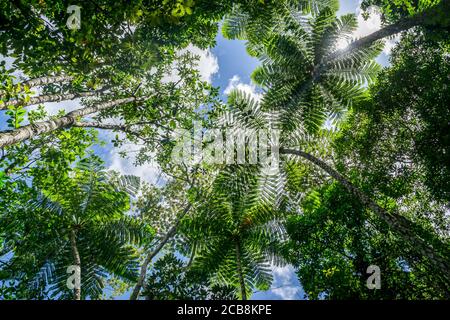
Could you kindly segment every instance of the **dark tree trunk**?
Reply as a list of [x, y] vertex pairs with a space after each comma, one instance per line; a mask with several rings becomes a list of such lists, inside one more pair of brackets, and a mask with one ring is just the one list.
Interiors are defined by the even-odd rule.
[[138, 297], [141, 290], [144, 285], [146, 275], [148, 266], [153, 259], [163, 248], [172, 238], [176, 233], [179, 225], [184, 216], [188, 213], [191, 208], [191, 204], [189, 204], [183, 211], [174, 224], [164, 236], [158, 245], [153, 251], [149, 253], [141, 266], [140, 274], [137, 282], [130, 296], [130, 300], [136, 300]]

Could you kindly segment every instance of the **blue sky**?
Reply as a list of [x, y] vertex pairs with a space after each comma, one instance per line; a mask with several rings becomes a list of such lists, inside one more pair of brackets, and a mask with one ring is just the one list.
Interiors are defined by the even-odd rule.
[[[226, 99], [226, 92], [231, 88], [239, 88], [255, 95], [257, 90], [251, 83], [250, 76], [253, 70], [258, 66], [259, 62], [247, 54], [244, 41], [232, 41], [224, 39], [220, 33], [217, 37], [217, 46], [205, 52], [196, 48], [189, 48], [201, 57], [199, 67], [201, 73], [205, 80], [211, 81], [214, 86], [219, 87], [223, 99]], [[293, 268], [287, 267], [274, 269], [274, 278], [273, 289], [266, 292], [258, 292], [254, 294], [253, 299], [302, 299], [304, 293], [298, 281]], [[133, 166], [133, 159], [123, 159], [118, 155], [118, 151], [109, 143], [103, 147], [95, 147], [95, 151], [106, 161], [107, 166], [124, 174], [132, 174], [140, 176], [146, 180], [155, 183], [159, 173], [157, 166], [153, 164], [137, 167]], [[356, 13], [361, 26], [356, 33], [354, 37], [362, 37], [378, 29], [380, 24], [379, 17], [375, 15], [368, 21], [364, 21], [358, 13], [359, 0], [341, 0], [341, 6], [339, 14]], [[59, 109], [71, 110], [77, 107], [77, 102], [50, 104], [46, 105], [54, 114]], [[389, 49], [394, 43], [390, 41], [385, 52], [378, 58], [378, 62], [383, 65], [387, 65]], [[0, 130], [6, 128], [4, 114], [0, 111]], [[105, 140], [111, 140], [112, 134], [103, 131], [99, 136]], [[126, 298], [126, 295], [118, 298]]]

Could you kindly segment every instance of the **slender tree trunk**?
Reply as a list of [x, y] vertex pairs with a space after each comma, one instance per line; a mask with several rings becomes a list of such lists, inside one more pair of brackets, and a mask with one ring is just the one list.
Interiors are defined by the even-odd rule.
[[[74, 265], [78, 267], [78, 270], [81, 270], [81, 262], [76, 240], [76, 234], [75, 230], [71, 230], [70, 239]], [[74, 300], [81, 300], [81, 288], [74, 288]]]
[[15, 130], [6, 131], [0, 132], [0, 148], [18, 143], [37, 136], [44, 133], [48, 133], [56, 130], [72, 126], [77, 120], [79, 118], [104, 110], [110, 109], [120, 105], [140, 100], [138, 98], [132, 97], [106, 102], [96, 105], [76, 110], [68, 113], [64, 116], [58, 118], [36, 123], [32, 125], [27, 125]]
[[235, 244], [236, 252], [236, 259], [237, 271], [239, 279], [241, 294], [241, 299], [243, 300], [247, 300], [247, 295], [246, 291], [245, 284], [242, 267], [241, 254], [240, 240], [238, 239]]
[[[46, 85], [49, 84], [53, 83], [66, 82], [72, 80], [71, 76], [64, 75], [60, 75], [58, 76], [50, 76], [37, 78], [28, 80], [21, 83], [20, 84], [22, 89], [25, 85], [29, 88]], [[5, 94], [5, 91], [1, 90], [0, 91], [0, 98], [1, 100], [3, 94]]]
[[63, 94], [45, 95], [41, 96], [31, 97], [29, 101], [25, 103], [21, 100], [16, 100], [5, 102], [0, 103], [0, 110], [4, 110], [9, 106], [13, 106], [22, 105], [25, 107], [34, 105], [39, 104], [53, 102], [57, 102], [75, 99], [78, 98], [94, 96], [99, 94], [103, 92], [102, 90], [98, 90], [100, 91], [84, 92], [79, 93]]
[[408, 30], [414, 27], [424, 25], [436, 25], [449, 26], [448, 18], [447, 16], [450, 9], [450, 0], [442, 0], [439, 4], [423, 11], [412, 16], [403, 18], [393, 24], [386, 26], [379, 30], [354, 42], [350, 43], [348, 47], [341, 51], [337, 51], [334, 55], [327, 57], [328, 61], [345, 56], [348, 53], [356, 49], [369, 46], [377, 41]]
[[[440, 275], [444, 282], [450, 285], [450, 276], [449, 274], [450, 266], [449, 262], [450, 254], [448, 246], [443, 243], [435, 236], [425, 231], [421, 228], [415, 227], [413, 223], [401, 215], [397, 214], [391, 214], [381, 207], [364, 193], [356, 187], [347, 179], [323, 161], [310, 154], [299, 150], [285, 149], [281, 148], [279, 153], [286, 154], [297, 155], [315, 164], [344, 186], [350, 192], [358, 198], [362, 204], [369, 208], [379, 217], [388, 224], [393, 231], [398, 233], [405, 241], [405, 245], [409, 247], [414, 252], [420, 253], [416, 258], [426, 257], [430, 261], [432, 266], [435, 270], [439, 271]], [[435, 247], [431, 246], [423, 239], [414, 233], [417, 232], [422, 233], [426, 238], [430, 238]], [[436, 253], [434, 249], [438, 249], [442, 256]]]
[[145, 125], [153, 125], [156, 127], [170, 131], [171, 129], [158, 123], [158, 121], [140, 122], [132, 124], [111, 124], [103, 123], [95, 121], [91, 121], [87, 122], [77, 122], [73, 124], [74, 127], [78, 127], [100, 129], [107, 130], [120, 131], [141, 140], [145, 143], [149, 143], [149, 141], [156, 141], [151, 138], [147, 138], [138, 130], [131, 129], [136, 126]]
[[167, 243], [176, 233], [179, 225], [184, 216], [188, 213], [191, 208], [191, 204], [188, 204], [186, 208], [184, 209], [182, 213], [177, 219], [175, 223], [164, 236], [156, 248], [146, 256], [146, 258], [141, 266], [140, 274], [137, 282], [130, 296], [130, 300], [135, 300], [138, 298], [140, 291], [144, 285], [145, 278], [147, 273], [148, 266], [153, 259], [163, 248]]
[[375, 32], [351, 43], [344, 50], [339, 50], [326, 57], [323, 61], [314, 67], [314, 70], [310, 81], [307, 82], [300, 91], [303, 92], [310, 88], [312, 84], [318, 80], [328, 69], [328, 64], [338, 59], [343, 58], [353, 51], [358, 50], [364, 47], [368, 47], [377, 41], [397, 34], [408, 30], [414, 27], [422, 25], [439, 25], [439, 22], [448, 27], [449, 23], [446, 15], [450, 12], [450, 0], [442, 0], [439, 4], [422, 12], [412, 16], [403, 18], [393, 24], [386, 26]]
[[22, 83], [21, 86], [26, 86], [30, 88], [38, 86], [41, 86], [53, 83], [66, 82], [72, 80], [72, 77], [67, 75], [60, 75], [58, 76], [54, 76], [42, 77], [28, 80]]
[[129, 130], [129, 126], [120, 124], [111, 124], [103, 123], [95, 121], [90, 121], [88, 122], [77, 122], [72, 125], [75, 127], [92, 128], [108, 130], [115, 130], [119, 131], [128, 132]]

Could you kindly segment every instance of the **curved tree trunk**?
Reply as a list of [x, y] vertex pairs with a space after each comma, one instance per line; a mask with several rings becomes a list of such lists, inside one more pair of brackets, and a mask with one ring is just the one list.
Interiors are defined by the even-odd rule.
[[327, 60], [338, 58], [344, 56], [349, 52], [356, 49], [369, 46], [377, 41], [408, 30], [414, 27], [422, 25], [441, 25], [445, 27], [449, 27], [450, 22], [447, 16], [450, 11], [450, 0], [440, 0], [442, 1], [438, 4], [412, 16], [403, 18], [393, 24], [386, 26], [379, 30], [365, 37], [350, 43], [348, 47], [341, 51], [336, 52], [333, 56], [330, 56]]
[[[74, 265], [78, 267], [78, 270], [81, 270], [81, 262], [76, 240], [76, 234], [75, 230], [71, 230], [70, 239]], [[81, 300], [81, 288], [74, 287], [74, 300]]]
[[[441, 242], [436, 236], [432, 235], [425, 231], [415, 227], [413, 223], [402, 215], [389, 213], [370, 198], [363, 192], [356, 187], [347, 179], [323, 161], [310, 154], [299, 150], [285, 149], [281, 148], [279, 153], [286, 154], [297, 155], [315, 164], [344, 186], [350, 192], [358, 198], [362, 204], [369, 208], [379, 217], [388, 224], [391, 229], [402, 237], [405, 241], [405, 245], [414, 252], [418, 253], [417, 258], [426, 257], [431, 263], [432, 268], [438, 271], [442, 280], [448, 285], [450, 285], [450, 277], [449, 273], [450, 267], [450, 254], [448, 246]], [[416, 234], [416, 232], [420, 233], [432, 239], [433, 245], [428, 244], [423, 238]]]
[[137, 282], [130, 296], [130, 300], [135, 300], [138, 298], [140, 291], [144, 285], [145, 278], [147, 273], [148, 266], [153, 259], [163, 248], [167, 243], [176, 233], [179, 225], [184, 216], [188, 213], [191, 208], [191, 204], [188, 204], [176, 221], [175, 223], [169, 230], [161, 240], [157, 247], [153, 251], [149, 253], [141, 266], [140, 274]]
[[244, 278], [243, 274], [241, 256], [241, 251], [240, 242], [238, 239], [235, 244], [236, 252], [236, 259], [237, 271], [239, 279], [241, 294], [241, 299], [243, 300], [247, 300], [247, 295], [246, 291]]
[[100, 111], [109, 109], [124, 104], [140, 100], [134, 97], [130, 97], [117, 100], [106, 102], [96, 105], [76, 110], [68, 113], [64, 116], [58, 118], [36, 123], [31, 125], [27, 125], [14, 130], [0, 132], [0, 148], [18, 143], [37, 136], [44, 133], [48, 133], [59, 129], [72, 126], [77, 120], [77, 119]]

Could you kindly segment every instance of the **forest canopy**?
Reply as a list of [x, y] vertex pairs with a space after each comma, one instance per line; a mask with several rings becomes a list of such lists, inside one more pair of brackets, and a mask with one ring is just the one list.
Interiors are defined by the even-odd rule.
[[[450, 298], [450, 30], [450, 0], [363, 0], [357, 13], [342, 13], [339, 0], [136, 0], [130, 1], [0, 0], [0, 300], [79, 300], [92, 299], [203, 300], [248, 300], [276, 290], [275, 270], [292, 270], [301, 299], [358, 300], [430, 300]], [[219, 41], [239, 46], [248, 61], [256, 61], [249, 85], [218, 87], [202, 70], [202, 54], [210, 58]], [[357, 28], [373, 17], [381, 22], [375, 31], [361, 37]], [[123, 171], [111, 163], [112, 155], [128, 164]], [[387, 56], [386, 42], [394, 46]]]

